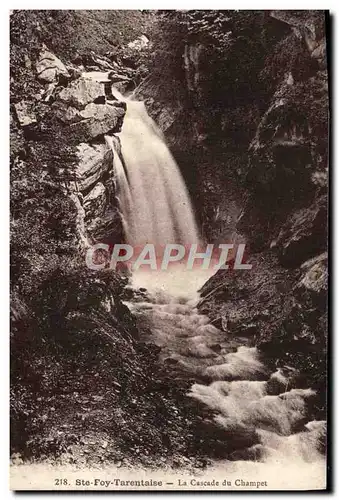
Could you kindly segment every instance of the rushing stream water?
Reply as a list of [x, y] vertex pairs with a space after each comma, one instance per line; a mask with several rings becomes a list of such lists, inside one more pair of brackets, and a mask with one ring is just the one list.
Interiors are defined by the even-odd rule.
[[[324, 480], [324, 460], [319, 450], [319, 442], [325, 430], [325, 422], [313, 421], [307, 423], [307, 400], [315, 394], [312, 390], [291, 388], [291, 383], [294, 373], [290, 367], [280, 367], [272, 374], [265, 367], [256, 348], [248, 345], [248, 339], [235, 338], [219, 330], [209, 322], [209, 318], [199, 313], [196, 307], [199, 298], [198, 290], [211, 275], [212, 271], [186, 270], [184, 265], [178, 265], [169, 271], [138, 272], [133, 275], [133, 285], [135, 289], [142, 287], [148, 290], [148, 300], [129, 302], [130, 309], [152, 332], [151, 337], [144, 340], [155, 344], [161, 348], [160, 361], [168, 366], [174, 377], [185, 377], [196, 380], [187, 395], [213, 411], [216, 432], [223, 430], [230, 436], [250, 436], [233, 454], [232, 458], [242, 464], [251, 461], [277, 467], [274, 474], [279, 475], [279, 468], [288, 466], [286, 474], [294, 475], [297, 469], [309, 477], [309, 484], [320, 483]], [[121, 208], [125, 223], [126, 242], [136, 246], [149, 242], [159, 245], [170, 243], [199, 243], [199, 238], [189, 197], [178, 168], [166, 145], [161, 132], [147, 113], [143, 103], [127, 101], [127, 111], [120, 137], [124, 165], [117, 165], [120, 193]], [[117, 99], [123, 97], [116, 93]]]
[[[324, 486], [325, 460], [319, 449], [319, 443], [325, 432], [325, 421], [307, 421], [307, 399], [314, 395], [313, 390], [291, 388], [290, 379], [295, 374], [290, 367], [279, 368], [274, 372], [269, 372], [263, 363], [256, 348], [248, 346], [248, 339], [225, 334], [210, 324], [208, 317], [200, 314], [196, 307], [198, 296], [195, 288], [207, 277], [196, 271], [185, 271], [179, 268], [177, 272], [159, 274], [141, 273], [134, 277], [134, 287], [143, 286], [149, 290], [149, 301], [131, 302], [129, 306], [135, 315], [150, 328], [152, 336], [143, 340], [157, 344], [161, 349], [160, 358], [173, 372], [173, 376], [193, 378], [197, 380], [187, 395], [209, 408], [214, 414], [215, 431], [219, 433], [222, 428], [228, 439], [238, 439], [240, 444], [231, 457], [236, 463], [223, 463], [224, 475], [236, 467], [237, 472], [245, 474], [255, 470], [264, 477], [268, 470], [272, 488], [283, 482], [280, 473], [285, 474], [285, 480], [290, 476], [291, 484], [313, 486]], [[185, 290], [184, 283], [191, 283], [191, 290]]]

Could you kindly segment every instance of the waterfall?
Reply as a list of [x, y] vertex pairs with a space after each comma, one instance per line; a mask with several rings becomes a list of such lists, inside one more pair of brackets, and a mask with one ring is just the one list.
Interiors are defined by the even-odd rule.
[[[265, 366], [257, 349], [249, 344], [248, 339], [229, 335], [212, 325], [208, 317], [199, 313], [196, 306], [201, 285], [214, 273], [210, 270], [188, 270], [179, 264], [169, 272], [133, 272], [130, 288], [147, 290], [147, 296], [137, 296], [127, 304], [135, 316], [143, 334], [141, 341], [157, 345], [160, 349], [159, 360], [174, 379], [178, 378], [196, 380], [185, 395], [212, 412], [206, 416], [202, 413], [205, 425], [219, 436], [219, 448], [209, 450], [215, 462], [205, 474], [218, 474], [238, 482], [243, 481], [244, 489], [248, 489], [248, 478], [268, 480], [271, 488], [322, 488], [325, 480], [326, 463], [322, 449], [325, 433], [325, 421], [307, 421], [307, 402], [316, 393], [310, 389], [292, 388], [293, 373], [284, 366], [273, 372]], [[177, 166], [165, 143], [162, 133], [148, 114], [143, 103], [127, 100], [127, 110], [120, 136], [122, 156], [116, 153], [114, 162], [124, 227], [127, 242], [135, 247], [150, 243], [161, 246], [167, 243], [189, 244], [200, 242], [188, 193]], [[125, 100], [120, 94], [113, 89], [116, 99]], [[295, 471], [302, 471], [301, 477]]]
[[[114, 165], [117, 176], [118, 190], [118, 196], [123, 219], [126, 242], [134, 247], [141, 247], [148, 243], [152, 243], [158, 248], [168, 243], [187, 244], [199, 243], [199, 236], [189, 195], [179, 169], [166, 144], [162, 133], [147, 112], [143, 102], [128, 100], [113, 88], [112, 91], [115, 97], [126, 102], [127, 108], [120, 134], [122, 161], [118, 154], [114, 155]], [[111, 141], [111, 147], [115, 147]]]

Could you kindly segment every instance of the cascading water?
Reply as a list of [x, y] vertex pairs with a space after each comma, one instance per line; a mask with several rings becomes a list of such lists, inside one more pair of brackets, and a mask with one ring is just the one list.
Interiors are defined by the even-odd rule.
[[[214, 415], [213, 424], [218, 433], [225, 432], [225, 448], [233, 440], [239, 440], [232, 451], [216, 461], [209, 474], [222, 471], [224, 477], [263, 480], [269, 479], [271, 488], [303, 489], [324, 487], [326, 465], [319, 445], [325, 433], [325, 422], [307, 421], [307, 400], [315, 395], [311, 389], [292, 389], [293, 370], [281, 367], [271, 374], [262, 362], [256, 348], [248, 346], [248, 339], [228, 336], [210, 324], [208, 316], [200, 315], [195, 305], [199, 296], [197, 291], [212, 271], [196, 270], [188, 271], [179, 265], [176, 270], [133, 273], [133, 289], [143, 286], [148, 289], [148, 301], [130, 301], [129, 305], [141, 324], [145, 323], [153, 333], [144, 341], [154, 343], [161, 348], [160, 359], [173, 373], [173, 377], [186, 377], [197, 380], [187, 395], [207, 407]], [[117, 174], [120, 203], [127, 242], [135, 247], [150, 243], [161, 246], [167, 243], [199, 243], [199, 238], [189, 197], [179, 170], [164, 141], [162, 134], [141, 102], [127, 101], [127, 111], [120, 137], [123, 161], [115, 154], [115, 169]], [[118, 99], [124, 98], [113, 89]], [[247, 439], [238, 439], [239, 434]], [[244, 485], [242, 489], [253, 489]]]
[[[135, 247], [140, 247], [152, 242], [156, 247], [168, 243], [187, 244], [199, 242], [198, 233], [190, 200], [185, 184], [175, 161], [166, 145], [161, 131], [147, 113], [143, 102], [128, 100], [126, 113], [120, 135], [122, 160], [115, 154], [115, 167], [118, 182], [120, 207], [122, 213], [126, 242]], [[120, 100], [127, 100], [113, 88], [113, 93]]]

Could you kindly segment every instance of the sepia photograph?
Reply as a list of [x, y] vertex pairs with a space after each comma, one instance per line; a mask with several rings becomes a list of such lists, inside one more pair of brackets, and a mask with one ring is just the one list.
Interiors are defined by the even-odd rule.
[[8, 11], [10, 46], [10, 119], [10, 489], [16, 491], [146, 491], [207, 492], [328, 491], [330, 465], [327, 432], [329, 403], [328, 324], [329, 130], [331, 14], [324, 10], [23, 10]]

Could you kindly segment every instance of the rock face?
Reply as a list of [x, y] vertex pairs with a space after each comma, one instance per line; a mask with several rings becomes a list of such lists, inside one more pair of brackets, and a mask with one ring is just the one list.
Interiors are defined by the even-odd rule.
[[[324, 418], [326, 373], [327, 289], [327, 242], [327, 129], [327, 90], [323, 19], [313, 15], [295, 19], [287, 13], [282, 21], [279, 13], [272, 13], [273, 17], [292, 29], [292, 35], [286, 33], [292, 53], [298, 38], [304, 40], [302, 59], [309, 66], [306, 73], [298, 75], [298, 68], [285, 71], [258, 123], [254, 136], [250, 143], [248, 160], [239, 170], [247, 181], [241, 216], [235, 229], [243, 234], [253, 254], [253, 269], [238, 276], [218, 273], [203, 289], [203, 298], [199, 307], [231, 334], [250, 336], [272, 364], [278, 366], [287, 365], [298, 369], [300, 383], [318, 390], [317, 415]], [[285, 41], [283, 37], [278, 50], [283, 50]]]
[[53, 106], [60, 120], [69, 125], [70, 134], [76, 139], [81, 142], [90, 141], [100, 136], [114, 132], [119, 131], [125, 111], [126, 107], [125, 103], [106, 101], [106, 84], [102, 81], [98, 81], [93, 78], [88, 78], [80, 77], [58, 93], [57, 100]]
[[[118, 140], [113, 133], [120, 131], [127, 104], [111, 100], [110, 79], [90, 78], [86, 72], [72, 64], [69, 71], [65, 64], [44, 46], [36, 62], [36, 78], [45, 88], [29, 99], [14, 103], [11, 128], [13, 132], [12, 142], [15, 150], [15, 143], [19, 152], [22, 146], [20, 128], [28, 138], [40, 137], [48, 142], [50, 131], [54, 128], [58, 131], [63, 148], [71, 147], [74, 158], [72, 165], [60, 162], [54, 174], [66, 189], [76, 208], [77, 213], [76, 228], [78, 240], [83, 248], [97, 241], [112, 242], [123, 240], [121, 218], [115, 193], [115, 174], [113, 168], [113, 151], [106, 143], [105, 135], [110, 135], [116, 142]], [[106, 64], [103, 59], [101, 64]]]
[[309, 256], [316, 254], [327, 248], [327, 197], [323, 196], [308, 208], [299, 210], [293, 214], [291, 218], [287, 220], [282, 227], [276, 242], [281, 263], [286, 266], [298, 266]]
[[120, 131], [126, 107], [107, 104], [98, 104], [90, 103], [77, 115], [72, 113], [72, 120], [79, 118], [79, 121], [70, 124], [70, 133], [76, 137], [81, 141], [90, 141], [99, 136]]
[[76, 174], [78, 189], [83, 192], [89, 190], [89, 188], [93, 189], [94, 186], [99, 180], [110, 168], [110, 164], [113, 160], [111, 150], [104, 144], [94, 145], [92, 146], [86, 143], [80, 143], [77, 148], [77, 155], [79, 159], [76, 169]]
[[289, 292], [294, 283], [295, 276], [299, 274], [297, 270], [292, 273], [288, 270], [280, 267], [276, 256], [272, 251], [268, 254], [260, 254], [252, 256], [249, 261], [253, 266], [251, 270], [242, 271], [220, 271], [209, 280], [203, 287], [201, 291], [201, 299], [198, 306], [200, 311], [213, 318], [214, 324], [230, 335], [249, 337], [255, 342], [269, 334], [279, 331], [283, 322], [288, 316], [291, 306], [291, 297]]
[[[116, 196], [115, 175], [113, 168], [113, 154], [105, 139], [108, 134], [117, 144], [118, 140], [114, 135], [121, 129], [127, 105], [113, 98], [111, 87], [112, 83], [122, 92], [133, 90], [148, 71], [145, 65], [138, 64], [153, 45], [146, 36], [139, 33], [147, 32], [147, 27], [153, 15], [137, 11], [125, 13], [121, 12], [48, 11], [35, 14], [14, 14], [19, 28], [14, 29], [16, 54], [12, 58], [11, 74], [14, 99], [11, 110], [11, 157], [25, 156], [29, 140], [35, 148], [35, 141], [56, 142], [56, 149], [53, 161], [46, 162], [46, 168], [51, 169], [57, 183], [65, 189], [76, 206], [78, 215], [76, 224], [78, 239], [84, 247], [95, 241], [114, 242], [123, 240], [121, 217]], [[123, 19], [125, 24], [123, 33], [116, 27], [121, 25]], [[16, 78], [20, 83], [19, 88], [15, 87]]]
[[[79, 143], [76, 147], [76, 155], [78, 159], [74, 172], [74, 177], [70, 185], [76, 192], [81, 205], [81, 215], [88, 243], [123, 241], [121, 218], [115, 196], [115, 185], [113, 165], [113, 152], [106, 142], [104, 136], [120, 130], [126, 107], [125, 103], [113, 102], [106, 103], [106, 90], [105, 83], [92, 79], [80, 77], [59, 92], [53, 106], [54, 111], [59, 119], [67, 126], [69, 136], [73, 141]], [[95, 139], [95, 144], [90, 143]]]
[[81, 143], [77, 149], [78, 163], [75, 172], [75, 183], [80, 195], [84, 212], [84, 222], [90, 242], [110, 242], [108, 243], [121, 242], [123, 239], [122, 224], [117, 201], [115, 197], [116, 190], [115, 179], [115, 174], [113, 168], [113, 153], [107, 144], [97, 144], [92, 146], [86, 143]]
[[40, 54], [39, 58], [36, 64], [36, 68], [38, 79], [44, 82], [51, 83], [57, 81], [61, 77], [68, 79], [71, 77], [65, 65], [52, 53], [48, 49], [43, 49]]
[[80, 110], [97, 99], [101, 97], [105, 98], [105, 94], [103, 85], [98, 82], [91, 80], [87, 78], [79, 78], [64, 89], [59, 93], [58, 98], [60, 101], [68, 105], [76, 108]]

